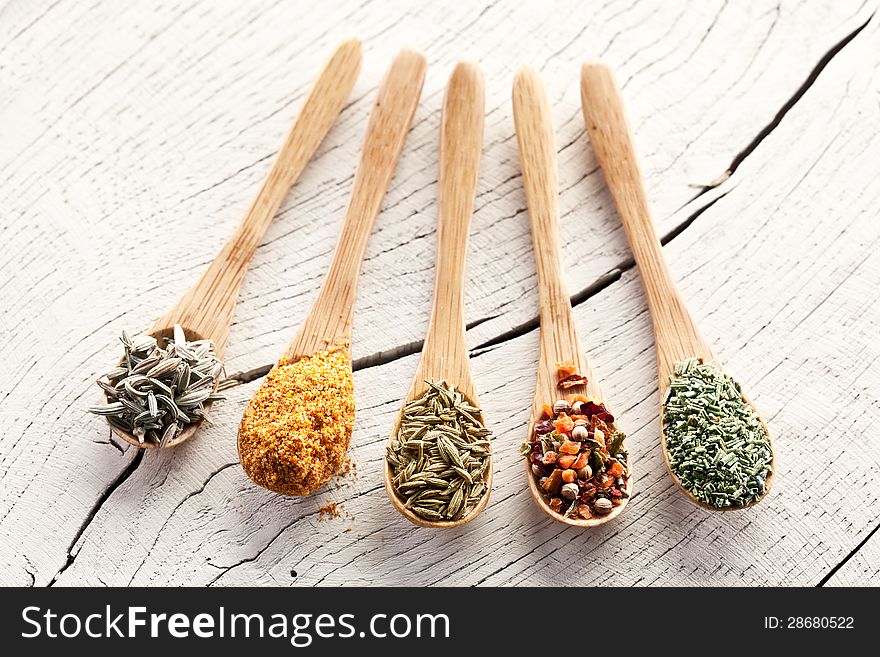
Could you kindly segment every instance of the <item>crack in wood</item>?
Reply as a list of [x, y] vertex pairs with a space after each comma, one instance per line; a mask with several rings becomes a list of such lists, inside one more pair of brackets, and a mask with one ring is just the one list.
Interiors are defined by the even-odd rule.
[[131, 586], [137, 575], [146, 562], [161, 537], [163, 531], [179, 509], [190, 499], [199, 495], [205, 490], [214, 477], [229, 468], [238, 465], [238, 461], [225, 464], [219, 468], [215, 469], [205, 480], [200, 488], [185, 495], [169, 514], [159, 529], [151, 546], [129, 580], [128, 586]]
[[[632, 269], [635, 265], [634, 258], [628, 257], [603, 275], [593, 283], [570, 297], [572, 307], [576, 307], [602, 292], [620, 279], [624, 273]], [[539, 318], [536, 314], [527, 321], [483, 342], [473, 350], [478, 355], [484, 353], [487, 349], [523, 335], [540, 327]], [[697, 210], [663, 236], [660, 241], [665, 246], [685, 231], [701, 215], [726, 195], [729, 191], [722, 194]]]
[[[354, 360], [352, 364], [353, 372], [386, 364], [420, 352], [425, 341], [417, 340]], [[635, 264], [633, 258], [629, 257], [601, 276], [593, 283], [570, 296], [572, 307], [576, 307], [600, 293], [619, 280], [625, 272], [633, 268]], [[472, 349], [470, 354], [472, 358], [478, 357], [498, 345], [521, 336], [539, 327], [539, 319], [537, 314], [528, 320], [483, 342]], [[698, 209], [664, 235], [661, 239], [661, 244], [666, 245], [685, 231], [702, 214], [730, 192], [728, 190]], [[241, 384], [249, 383], [266, 376], [274, 364], [267, 364], [252, 369], [231, 374], [226, 378]], [[469, 330], [494, 319], [498, 315], [490, 315], [466, 324]]]
[[[352, 365], [353, 372], [383, 365], [420, 352], [424, 341], [419, 340], [404, 344], [389, 350], [383, 350], [367, 356], [353, 360]], [[236, 381], [239, 385], [251, 382], [265, 376], [274, 365], [270, 364], [244, 371], [234, 373], [228, 376], [227, 380]], [[498, 317], [498, 315], [490, 315], [468, 323], [466, 328], [469, 330]]]
[[146, 449], [139, 449], [128, 465], [110, 484], [98, 499], [87, 516], [81, 524], [67, 550], [67, 561], [51, 579], [48, 586], [52, 587], [69, 567], [74, 563], [76, 556], [73, 551], [80, 538], [96, 516], [104, 504], [119, 487], [134, 474], [143, 459]]
[[[234, 569], [247, 563], [252, 563], [256, 561], [285, 533], [292, 527], [304, 520], [321, 515], [321, 510], [319, 509], [300, 516], [280, 529], [266, 545], [256, 552], [253, 556], [242, 559], [226, 567], [222, 567], [211, 564], [222, 571], [215, 576], [215, 577], [205, 584], [206, 588], [212, 586], [221, 578]], [[346, 499], [345, 502], [349, 502], [360, 497], [377, 491], [383, 488], [385, 483], [360, 492], [351, 497]]]
[[866, 535], [864, 539], [857, 544], [853, 550], [852, 550], [838, 563], [816, 584], [816, 587], [824, 587], [837, 572], [848, 562], [867, 544], [874, 534], [880, 530], [880, 524], [878, 524]]
[[726, 170], [715, 181], [703, 187], [693, 200], [699, 197], [731, 177], [741, 164], [780, 123], [788, 113], [817, 80], [823, 71], [836, 55], [848, 45], [860, 32], [864, 30], [876, 14], [874, 11], [862, 24], [846, 35], [826, 52], [810, 72], [804, 81], [776, 113], [774, 117], [734, 158]]

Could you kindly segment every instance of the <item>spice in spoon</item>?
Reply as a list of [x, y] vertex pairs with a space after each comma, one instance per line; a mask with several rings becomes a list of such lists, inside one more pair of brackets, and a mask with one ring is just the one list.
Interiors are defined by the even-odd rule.
[[739, 384], [715, 366], [694, 358], [676, 363], [663, 402], [663, 428], [670, 469], [682, 485], [703, 503], [719, 508], [745, 506], [763, 496], [766, 491], [766, 481], [772, 469], [772, 449], [765, 429], [753, 407], [743, 399]]
[[[541, 419], [535, 423], [532, 437], [521, 446], [521, 453], [529, 461], [531, 473], [550, 508], [566, 518], [587, 519], [608, 514], [629, 495], [627, 454], [623, 447], [625, 433], [615, 430], [614, 419], [603, 403], [598, 403], [581, 394], [573, 394], [557, 400], [552, 405], [544, 403]], [[584, 385], [587, 379], [577, 373], [572, 363], [559, 363], [557, 388], [565, 391], [575, 380], [577, 385]]]
[[325, 484], [343, 466], [352, 433], [354, 414], [354, 395], [350, 353], [347, 344], [294, 361], [281, 360], [271, 371], [246, 408], [239, 429], [238, 445], [242, 466], [246, 474], [257, 484], [275, 492], [291, 495], [305, 495]]
[[198, 422], [206, 417], [205, 405], [224, 398], [215, 392], [224, 367], [215, 354], [213, 341], [208, 340], [188, 341], [181, 326], [175, 324], [172, 338], [164, 338], [165, 347], [159, 346], [157, 339], [149, 335], [141, 335], [131, 338], [124, 330], [121, 337], [124, 353], [121, 363], [96, 382], [106, 395], [107, 403], [88, 409], [93, 413], [106, 416], [111, 425], [137, 437], [141, 444], [150, 443], [163, 447], [181, 433], [188, 424]]
[[444, 381], [437, 383], [426, 381], [428, 389], [422, 396], [407, 403], [404, 408], [399, 428], [386, 450], [386, 459], [391, 471], [394, 490], [414, 514], [428, 521], [455, 521], [465, 517], [474, 509], [486, 492], [485, 480], [490, 463], [490, 431], [483, 426], [481, 410], [467, 402], [462, 394]]

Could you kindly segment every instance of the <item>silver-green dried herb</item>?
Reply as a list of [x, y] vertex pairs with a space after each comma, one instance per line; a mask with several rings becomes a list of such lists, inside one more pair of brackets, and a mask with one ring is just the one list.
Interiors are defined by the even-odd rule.
[[719, 508], [746, 505], [761, 497], [766, 489], [766, 481], [771, 471], [773, 457], [770, 442], [763, 425], [751, 405], [744, 400], [739, 384], [715, 366], [695, 359], [677, 362], [664, 399], [663, 428], [670, 468], [683, 486], [702, 502]]
[[454, 521], [467, 516], [485, 494], [486, 486], [484, 482], [489, 464], [491, 431], [485, 428], [478, 419], [482, 417], [480, 409], [469, 404], [461, 393], [444, 382], [437, 383], [426, 381], [428, 389], [424, 395], [406, 404], [404, 408], [398, 433], [393, 437], [386, 451], [386, 459], [391, 471], [394, 488], [408, 509], [420, 517], [432, 521]]
[[172, 338], [166, 340], [163, 348], [153, 336], [141, 335], [131, 338], [123, 331], [121, 339], [125, 353], [120, 364], [96, 382], [106, 395], [108, 403], [88, 409], [92, 413], [105, 416], [112, 425], [136, 436], [141, 443], [152, 443], [163, 446], [180, 434], [186, 425], [204, 419], [206, 404], [224, 398], [215, 392], [224, 367], [215, 354], [213, 342], [209, 340], [187, 341], [184, 330], [175, 324]]

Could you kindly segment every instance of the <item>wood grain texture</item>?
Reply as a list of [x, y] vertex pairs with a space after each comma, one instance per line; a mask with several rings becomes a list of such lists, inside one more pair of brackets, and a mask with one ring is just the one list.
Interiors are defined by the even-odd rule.
[[[7, 584], [292, 584], [542, 584], [577, 571], [576, 584], [817, 584], [842, 563], [828, 583], [867, 583], [876, 577], [876, 535], [857, 550], [878, 525], [880, 454], [871, 438], [880, 430], [877, 297], [880, 193], [876, 185], [878, 28], [875, 2], [715, 2], [563, 3], [550, 12], [545, 2], [400, 5], [342, 1], [323, 14], [308, 3], [167, 2], [148, 11], [136, 3], [10, 3], [0, 24], [0, 155], [2, 218], [0, 340], [0, 582]], [[118, 330], [148, 325], [198, 278], [247, 209], [326, 50], [354, 32], [365, 41], [364, 69], [349, 103], [260, 245], [244, 280], [225, 356], [231, 372], [272, 364], [308, 311], [331, 260], [374, 92], [394, 53], [404, 46], [422, 48], [431, 64], [420, 109], [363, 263], [353, 336], [358, 414], [351, 450], [361, 474], [304, 500], [282, 499], [250, 485], [238, 466], [233, 437], [243, 405], [259, 381], [232, 390], [200, 437], [167, 454], [142, 454], [117, 442], [85, 408], [96, 400], [92, 381], [115, 355]], [[712, 347], [733, 375], [748, 382], [777, 439], [781, 468], [773, 494], [747, 515], [718, 518], [690, 505], [671, 487], [657, 445], [656, 371], [650, 322], [624, 234], [585, 138], [576, 79], [581, 62], [599, 55], [620, 77], [642, 157], [643, 172], [672, 275]], [[381, 480], [382, 450], [414, 369], [432, 292], [440, 96], [454, 62], [464, 56], [479, 63], [486, 81], [485, 145], [471, 234], [465, 305], [476, 390], [496, 433], [493, 503], [469, 526], [438, 536], [412, 526], [388, 506]], [[628, 438], [640, 483], [625, 515], [597, 532], [580, 532], [545, 520], [527, 496], [517, 448], [528, 420], [538, 351], [537, 286], [510, 107], [512, 74], [524, 63], [540, 70], [552, 102], [559, 154], [562, 264], [578, 330]], [[318, 510], [332, 496], [352, 517], [320, 521]], [[709, 191], [688, 186], [713, 182], [730, 167], [733, 175]], [[291, 39], [290, 25], [306, 26]]]
[[[428, 392], [427, 382], [445, 381], [459, 391], [470, 404], [479, 408], [480, 404], [471, 372], [466, 337], [466, 325], [464, 311], [464, 290], [468, 240], [482, 150], [485, 100], [483, 79], [478, 67], [469, 63], [459, 63], [452, 72], [445, 92], [439, 130], [438, 155], [437, 246], [433, 299], [427, 334], [416, 373], [402, 406]], [[384, 467], [384, 483], [391, 503], [403, 516], [418, 526], [436, 528], [451, 528], [460, 526], [475, 519], [488, 503], [493, 477], [491, 454], [488, 469], [483, 479], [487, 489], [482, 498], [466, 516], [454, 521], [428, 521], [411, 512], [394, 490], [391, 469], [386, 461]], [[403, 409], [391, 429], [390, 441], [398, 435], [403, 413]], [[485, 417], [477, 416], [479, 420], [485, 425]]]

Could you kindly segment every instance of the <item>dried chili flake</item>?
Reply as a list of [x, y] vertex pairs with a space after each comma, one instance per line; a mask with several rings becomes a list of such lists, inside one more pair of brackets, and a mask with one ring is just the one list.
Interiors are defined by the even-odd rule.
[[560, 389], [566, 390], [581, 385], [586, 385], [588, 381], [586, 377], [576, 374], [572, 374], [558, 381], [557, 386]]
[[[614, 427], [614, 417], [603, 403], [591, 400], [583, 395], [571, 395], [567, 399], [541, 405], [542, 417], [534, 426], [532, 436], [523, 446], [522, 453], [530, 464], [530, 473], [535, 479], [551, 510], [567, 517], [586, 519], [609, 513], [613, 505], [620, 505], [629, 494], [630, 483], [626, 453], [622, 446], [624, 435]], [[559, 385], [566, 381], [578, 381], [577, 386], [586, 382], [586, 378], [579, 375], [572, 363], [558, 363]], [[606, 449], [606, 436], [610, 445]]]

